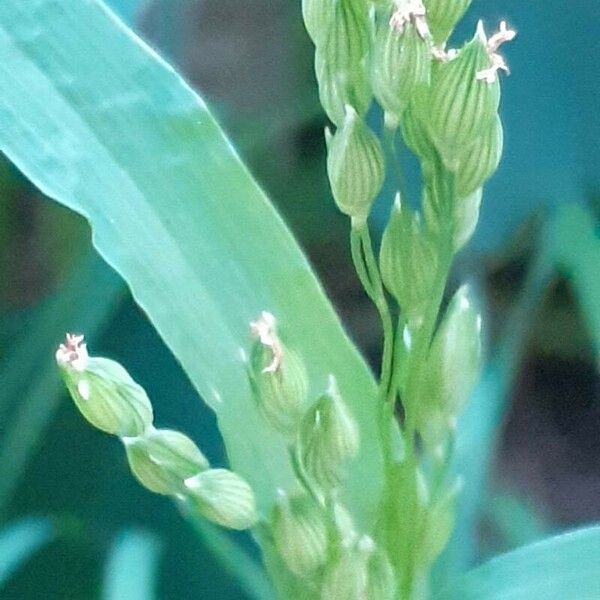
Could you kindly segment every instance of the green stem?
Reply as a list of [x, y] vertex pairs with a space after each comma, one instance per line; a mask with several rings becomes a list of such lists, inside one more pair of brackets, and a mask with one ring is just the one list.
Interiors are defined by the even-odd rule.
[[[451, 264], [453, 259], [453, 245], [451, 223], [451, 215], [440, 215], [440, 229], [438, 237], [437, 266], [432, 289], [421, 326], [413, 334], [413, 344], [409, 355], [408, 375], [404, 395], [406, 418], [405, 423], [406, 457], [410, 469], [417, 469], [416, 442], [416, 432], [419, 390], [426, 372], [428, 354], [434, 334]], [[454, 177], [443, 170], [441, 163], [437, 165], [435, 192], [438, 197], [438, 206], [451, 207], [454, 200]], [[411, 558], [408, 562], [403, 585], [406, 597], [411, 598], [416, 566], [415, 562], [421, 525], [417, 522], [412, 532], [410, 547], [414, 548]]]
[[438, 253], [438, 263], [430, 297], [421, 327], [414, 333], [413, 344], [410, 354], [405, 396], [407, 447], [408, 453], [414, 454], [414, 440], [416, 425], [416, 415], [418, 407], [418, 389], [423, 379], [427, 358], [444, 293], [452, 259], [451, 245], [441, 238]]
[[391, 376], [392, 356], [394, 336], [393, 325], [388, 305], [373, 248], [368, 227], [365, 225], [360, 231], [363, 252], [366, 260], [367, 269], [374, 288], [375, 296], [373, 300], [379, 313], [382, 322], [384, 342], [381, 369], [381, 378], [380, 382], [382, 395], [384, 402], [387, 397]]
[[381, 136], [382, 144], [388, 163], [392, 166], [391, 171], [393, 175], [393, 180], [394, 186], [400, 193], [402, 199], [407, 199], [407, 191], [406, 184], [399, 158], [396, 145], [396, 136], [398, 129], [398, 121], [394, 116], [386, 112], [384, 115], [384, 124]]
[[313, 498], [318, 505], [325, 508], [325, 500], [307, 474], [300, 458], [298, 448], [291, 445], [288, 448], [290, 459], [294, 473], [296, 477], [305, 489]]
[[353, 223], [351, 230], [351, 247], [354, 264], [360, 280], [365, 290], [377, 309], [381, 320], [383, 331], [383, 346], [379, 390], [379, 425], [384, 458], [387, 465], [392, 461], [391, 440], [391, 425], [390, 420], [393, 416], [393, 404], [391, 411], [388, 401], [388, 396], [392, 373], [392, 366], [394, 339], [394, 330], [390, 312], [376, 260], [367, 223]]
[[355, 227], [354, 223], [353, 223], [350, 234], [351, 246], [351, 253], [355, 269], [358, 275], [359, 279], [369, 298], [373, 300], [375, 296], [374, 288], [367, 270], [363, 255], [361, 238], [358, 227]]

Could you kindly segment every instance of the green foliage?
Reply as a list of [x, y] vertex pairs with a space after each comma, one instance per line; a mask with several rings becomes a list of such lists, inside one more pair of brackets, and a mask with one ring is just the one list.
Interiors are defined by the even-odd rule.
[[102, 600], [152, 600], [157, 597], [156, 592], [156, 584], [158, 569], [158, 565], [162, 549], [162, 544], [157, 536], [144, 530], [132, 529], [121, 532], [110, 551], [105, 568], [102, 590]]
[[600, 527], [591, 527], [544, 540], [498, 557], [466, 574], [453, 585], [436, 596], [436, 600], [526, 600], [533, 598], [543, 598], [549, 600], [564, 600], [568, 598], [592, 599], [598, 596], [598, 571], [597, 556], [600, 549]]
[[[96, 249], [127, 281], [135, 297], [185, 369], [201, 395], [216, 411], [232, 465], [252, 484], [262, 511], [273, 505], [276, 487], [292, 485], [293, 478], [281, 438], [267, 427], [253, 409], [245, 366], [239, 351], [248, 347], [249, 324], [265, 308], [276, 315], [288, 344], [302, 353], [314, 393], [321, 389], [330, 373], [335, 373], [339, 386], [361, 425], [366, 449], [355, 460], [344, 491], [359, 520], [366, 522], [375, 509], [376, 499], [360, 493], [367, 472], [377, 490], [381, 470], [373, 416], [375, 388], [370, 373], [348, 340], [307, 263], [289, 233], [228, 144], [202, 101], [161, 61], [131, 33], [117, 26], [98, 3], [68, 0], [61, 11], [45, 10], [46, 2], [27, 5], [10, 0], [0, 8], [0, 76], [4, 82], [0, 96], [0, 145], [9, 158], [45, 193], [86, 216], [92, 224]], [[44, 28], [33, 47], [28, 47], [31, 31], [38, 32], [40, 15], [44, 13]], [[61, 52], [63, 39], [72, 40], [81, 51]], [[66, 160], [63, 148], [72, 148], [78, 160]], [[90, 45], [103, 49], [99, 52], [83, 51]], [[119, 111], [106, 111], [108, 106], [120, 106]], [[40, 113], [38, 101], [47, 108]], [[224, 265], [223, 255], [233, 262]], [[71, 82], [63, 89], [60, 82]]]
[[13, 522], [0, 529], [0, 591], [15, 570], [33, 554], [51, 541], [54, 537], [54, 529], [52, 523], [46, 519], [34, 518], [25, 518], [19, 521]]
[[228, 574], [237, 579], [247, 595], [255, 600], [272, 600], [274, 596], [272, 588], [261, 567], [252, 557], [224, 532], [204, 519], [200, 519], [189, 513], [184, 513], [191, 522], [194, 528], [206, 546], [220, 562]]
[[[83, 356], [80, 338], [70, 338], [57, 357], [70, 392], [81, 413], [96, 427], [121, 437], [133, 475], [149, 490], [173, 497], [229, 569], [259, 598], [273, 595], [258, 568], [235, 544], [201, 520], [202, 516], [230, 529], [252, 529], [279, 597], [372, 600], [530, 597], [542, 590], [559, 599], [580, 582], [584, 593], [592, 589], [592, 563], [575, 563], [579, 552], [597, 553], [598, 531], [581, 531], [504, 556], [462, 577], [441, 591], [430, 570], [448, 543], [458, 515], [458, 530], [473, 535], [475, 510], [482, 501], [471, 481], [466, 494], [467, 512], [460, 509], [461, 476], [481, 483], [492, 443], [472, 444], [493, 428], [517, 361], [511, 339], [483, 380], [499, 389], [473, 436], [467, 457], [457, 421], [477, 379], [481, 357], [481, 318], [463, 286], [446, 307], [444, 298], [453, 258], [471, 236], [477, 224], [484, 183], [497, 168], [502, 150], [499, 71], [507, 68], [496, 50], [515, 35], [504, 26], [488, 39], [480, 23], [474, 39], [456, 52], [442, 46], [469, 4], [468, 0], [376, 2], [304, 0], [306, 27], [316, 46], [315, 63], [323, 108], [337, 129], [326, 132], [328, 174], [335, 203], [351, 220], [351, 251], [359, 278], [382, 319], [383, 350], [378, 388], [343, 332], [303, 256], [223, 136], [204, 104], [131, 33], [118, 28], [97, 2], [66, 2], [64, 12], [53, 10], [52, 0], [41, 0], [29, 7], [7, 0], [0, 10], [0, 74], [9, 84], [0, 90], [0, 146], [42, 190], [90, 220], [98, 252], [120, 273], [201, 394], [216, 411], [231, 464], [242, 476], [228, 469], [212, 468], [193, 441], [179, 432], [154, 428], [152, 407], [144, 390], [113, 360]], [[597, 261], [597, 236], [590, 216], [575, 210], [556, 220], [531, 286], [537, 293], [553, 262], [572, 276], [594, 330], [596, 324], [594, 271], [577, 257], [580, 251]], [[421, 210], [397, 203], [386, 228], [379, 258], [370, 240], [368, 216], [388, 170], [398, 168], [393, 157], [396, 135], [401, 135], [422, 164]], [[117, 544], [107, 567], [105, 598], [150, 597], [158, 549], [154, 539], [133, 531]], [[391, 152], [385, 158], [378, 138], [363, 118], [374, 94], [384, 112], [383, 137]], [[128, 577], [132, 564], [142, 565], [138, 581]], [[83, 52], [83, 40], [100, 50], [96, 53]], [[541, 574], [550, 568], [555, 578], [548, 583]], [[57, 52], [64, 38], [72, 52]], [[570, 238], [577, 227], [585, 234]]]

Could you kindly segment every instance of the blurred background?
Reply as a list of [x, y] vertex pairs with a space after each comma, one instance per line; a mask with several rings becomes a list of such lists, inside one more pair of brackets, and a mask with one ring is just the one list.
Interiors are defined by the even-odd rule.
[[[478, 290], [487, 328], [487, 363], [473, 402], [464, 416], [457, 450], [471, 466], [464, 493], [477, 489], [484, 499], [482, 506], [462, 505], [460, 524], [438, 572], [438, 576], [553, 532], [600, 520], [600, 247], [598, 221], [600, 206], [600, 122], [598, 118], [600, 13], [596, 0], [525, 2], [514, 0], [476, 0], [455, 34], [456, 45], [470, 37], [480, 16], [491, 31], [505, 17], [520, 36], [504, 50], [513, 74], [503, 82], [504, 157], [499, 170], [486, 187], [481, 221], [474, 240], [458, 257], [450, 287], [468, 279]], [[0, 598], [109, 598], [109, 585], [127, 569], [155, 571], [157, 598], [246, 598], [231, 572], [231, 554], [209, 531], [193, 532], [167, 500], [148, 494], [130, 477], [119, 442], [88, 427], [65, 396], [53, 364], [53, 350], [66, 330], [86, 331], [92, 352], [120, 360], [153, 397], [159, 426], [179, 428], [199, 441], [214, 464], [225, 464], [225, 456], [214, 419], [120, 281], [92, 252], [87, 224], [37, 192], [0, 155]], [[350, 333], [374, 368], [380, 350], [377, 317], [354, 276], [348, 249], [346, 220], [336, 212], [327, 187], [323, 134], [326, 121], [318, 103], [310, 43], [302, 25], [299, 0], [111, 0], [107, 3], [201, 92], [234, 143], [303, 246]], [[27, 540], [37, 540], [40, 550], [13, 572], [1, 555]], [[390, 205], [384, 200], [375, 208], [373, 232], [380, 236]], [[402, 153], [410, 190], [416, 190], [417, 178], [411, 157]], [[381, 115], [369, 115], [376, 128]], [[236, 541], [251, 548], [244, 536]]]

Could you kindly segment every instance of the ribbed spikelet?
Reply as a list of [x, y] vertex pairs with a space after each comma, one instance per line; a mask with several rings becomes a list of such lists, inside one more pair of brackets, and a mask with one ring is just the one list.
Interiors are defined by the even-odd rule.
[[81, 413], [93, 426], [105, 432], [120, 436], [134, 437], [140, 435], [153, 423], [153, 411], [150, 401], [144, 389], [135, 382], [121, 365], [109, 359], [98, 357], [88, 357], [82, 336], [67, 336], [67, 342], [60, 347], [56, 355], [61, 374], [73, 400]]
[[128, 462], [132, 472], [141, 484], [151, 491], [164, 495], [181, 493], [184, 488], [184, 481], [209, 467], [208, 461], [193, 441], [188, 437], [178, 431], [168, 430], [150, 430], [143, 437], [124, 440]]
[[401, 203], [399, 194], [397, 195], [388, 224], [384, 232], [380, 254], [380, 268], [383, 281], [387, 289], [396, 299], [403, 313], [411, 323], [418, 323], [429, 299], [437, 265], [437, 256], [435, 247], [426, 230], [421, 223], [419, 215], [413, 212], [410, 207]]
[[385, 111], [394, 115], [398, 120], [418, 88], [429, 86], [431, 55], [428, 45], [418, 34], [413, 25], [408, 25], [402, 33], [390, 26], [387, 19], [379, 24], [375, 39], [374, 54], [372, 64], [372, 83], [376, 99]]
[[440, 65], [432, 82], [428, 126], [431, 134], [445, 161], [451, 166], [458, 156], [472, 145], [478, 137], [485, 133], [496, 118], [500, 96], [500, 88], [498, 80], [490, 83], [477, 79], [477, 74], [488, 66], [489, 62], [485, 34], [481, 25], [474, 38], [462, 49], [457, 57], [445, 64]]
[[238, 475], [226, 469], [209, 469], [190, 478], [185, 481], [189, 499], [193, 506], [206, 518], [225, 527], [240, 530], [246, 529], [254, 525], [257, 519], [256, 504], [254, 493], [248, 483]]
[[291, 572], [299, 576], [308, 576], [324, 564], [327, 558], [327, 526], [321, 509], [309, 495], [305, 494], [297, 495], [290, 498], [282, 492], [274, 509], [272, 520], [272, 530], [276, 547], [284, 562]]
[[455, 26], [465, 13], [473, 0], [424, 0], [427, 20], [435, 45], [443, 45], [447, 40]]
[[484, 134], [477, 139], [473, 145], [458, 158], [458, 168], [456, 172], [456, 191], [459, 197], [466, 197], [482, 186], [497, 168], [501, 158], [503, 143], [503, 130], [500, 118], [498, 116]]
[[357, 221], [365, 221], [369, 213], [372, 204], [383, 184], [385, 169], [383, 152], [379, 140], [362, 120], [351, 106], [347, 106], [345, 119], [342, 127], [338, 129], [329, 142], [327, 168], [333, 196], [340, 210]]
[[322, 38], [317, 37], [317, 49], [315, 59], [315, 66], [321, 103], [331, 121], [339, 127], [343, 123], [345, 116], [345, 105], [351, 105], [361, 116], [367, 110], [371, 96], [368, 73], [368, 61], [370, 45], [370, 36], [367, 3], [353, 0], [338, 0], [333, 3], [332, 13]]
[[303, 419], [300, 431], [299, 444], [303, 464], [310, 477], [323, 489], [327, 490], [338, 487], [343, 477], [343, 463], [357, 454], [360, 442], [358, 426], [350, 413], [341, 396], [335, 379], [331, 376], [328, 389], [307, 412]]

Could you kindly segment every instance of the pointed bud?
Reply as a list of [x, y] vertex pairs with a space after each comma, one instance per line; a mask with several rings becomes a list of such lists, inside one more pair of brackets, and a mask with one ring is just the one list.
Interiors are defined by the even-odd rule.
[[425, 447], [431, 455], [437, 455], [440, 451], [446, 441], [451, 428], [450, 420], [444, 411], [435, 403], [436, 399], [429, 397], [424, 394], [420, 399], [418, 410], [417, 423], [417, 427], [423, 443]]
[[309, 476], [323, 489], [330, 489], [338, 487], [343, 476], [343, 463], [357, 454], [359, 447], [360, 439], [358, 426], [349, 411], [340, 394], [335, 378], [331, 375], [327, 392], [323, 394], [307, 412], [302, 421], [300, 432], [299, 447], [303, 464]]
[[425, 521], [420, 544], [419, 553], [419, 563], [424, 569], [428, 569], [443, 551], [447, 544], [454, 527], [456, 501], [462, 487], [462, 481], [458, 478], [452, 486], [428, 507], [425, 513]]
[[342, 127], [338, 129], [330, 142], [327, 163], [327, 169], [333, 195], [339, 209], [344, 213], [360, 223], [366, 221], [372, 204], [382, 187], [385, 173], [385, 164], [380, 142], [376, 136], [361, 119], [352, 107], [347, 106], [345, 119]]
[[392, 567], [385, 553], [376, 548], [370, 554], [367, 560], [366, 567], [366, 587], [364, 597], [370, 600], [394, 600], [396, 597], [396, 578]]
[[435, 335], [430, 350], [427, 363], [427, 383], [425, 392], [444, 413], [450, 422], [456, 418], [470, 394], [479, 374], [481, 359], [481, 318], [472, 303], [468, 286], [462, 286], [455, 294]]
[[295, 434], [299, 425], [307, 392], [308, 381], [304, 364], [300, 356], [283, 345], [277, 334], [275, 318], [269, 313], [263, 312], [260, 318], [250, 326], [252, 331], [258, 338], [252, 348], [250, 362], [250, 372], [255, 401], [265, 420], [276, 430], [285, 435], [290, 436]]
[[336, 70], [334, 66], [327, 61], [321, 52], [317, 49], [315, 56], [315, 67], [319, 90], [319, 100], [328, 117], [336, 126], [341, 127], [344, 121], [346, 106], [352, 106], [360, 116], [364, 116], [371, 104], [372, 96], [367, 72], [363, 68], [352, 71]]
[[134, 437], [140, 435], [152, 424], [153, 416], [152, 407], [144, 389], [135, 382], [123, 367], [114, 361], [105, 358], [89, 357], [83, 337], [67, 334], [66, 342], [60, 346], [56, 354], [56, 359], [62, 376], [72, 398], [82, 415], [95, 427], [105, 432], [123, 437]]
[[485, 133], [496, 118], [500, 97], [500, 88], [498, 80], [488, 83], [477, 78], [478, 74], [490, 64], [485, 33], [480, 25], [474, 38], [460, 52], [456, 58], [438, 66], [433, 77], [430, 96], [429, 129], [438, 148], [446, 164], [451, 167], [461, 153], [467, 152], [476, 139]]
[[463, 16], [469, 7], [472, 0], [424, 0], [426, 11], [427, 19], [434, 42], [437, 46], [442, 46], [448, 39], [454, 28]]
[[299, 576], [309, 575], [324, 564], [327, 558], [327, 526], [321, 509], [310, 496], [303, 494], [289, 498], [282, 490], [274, 510], [272, 520], [272, 528], [275, 545], [284, 562], [291, 572]]
[[503, 140], [503, 128], [498, 116], [484, 134], [477, 139], [472, 147], [458, 158], [458, 166], [456, 170], [456, 192], [459, 197], [463, 198], [468, 196], [483, 186], [485, 182], [494, 172], [498, 166], [502, 152]]
[[422, 227], [420, 216], [412, 211], [406, 204], [401, 202], [398, 194], [393, 207], [390, 219], [383, 235], [380, 256], [380, 269], [385, 286], [396, 299], [403, 313], [411, 325], [419, 324], [428, 301], [437, 267], [437, 256], [435, 247], [426, 229]]
[[307, 31], [315, 44], [321, 46], [329, 28], [329, 23], [333, 13], [334, 3], [330, 0], [302, 0], [302, 11], [304, 23]]
[[127, 457], [131, 471], [141, 484], [151, 491], [161, 494], [170, 495], [181, 493], [184, 488], [184, 480], [208, 468], [210, 464], [192, 440], [180, 432], [169, 430], [150, 430], [140, 437], [124, 439]]
[[344, 122], [346, 104], [352, 105], [359, 114], [364, 114], [370, 102], [370, 95], [367, 66], [370, 41], [369, 21], [367, 3], [353, 0], [337, 0], [331, 4], [331, 14], [325, 31], [321, 23], [322, 38], [319, 33], [315, 40], [318, 44], [315, 60], [315, 64], [321, 103], [332, 122], [339, 126]]
[[399, 118], [418, 89], [429, 86], [431, 54], [427, 42], [420, 37], [416, 29], [411, 23], [400, 32], [385, 20], [380, 24], [376, 35], [372, 71], [372, 80], [375, 97], [383, 109]]
[[356, 547], [344, 548], [341, 553], [333, 563], [328, 566], [325, 572], [321, 588], [321, 600], [361, 600], [368, 597], [364, 595], [366, 584], [366, 563], [365, 556], [358, 552]]
[[357, 537], [357, 534], [352, 517], [346, 508], [341, 503], [334, 503], [333, 514], [336, 527], [342, 544], [348, 546], [355, 542]]
[[429, 104], [429, 96], [427, 92], [420, 90], [415, 93], [415, 97], [403, 113], [400, 122], [403, 139], [410, 150], [423, 162], [432, 162], [436, 160], [437, 151], [425, 124], [428, 120], [427, 111]]
[[304, 20], [304, 25], [314, 44], [319, 47], [322, 47], [327, 36], [329, 29], [332, 16], [334, 12], [335, 3], [330, 0], [302, 0], [302, 17]]
[[206, 518], [218, 524], [231, 529], [242, 530], [252, 527], [258, 519], [255, 496], [251, 487], [245, 480], [235, 473], [226, 469], [209, 469], [187, 479], [184, 484], [187, 489], [186, 496], [194, 507]]
[[329, 565], [325, 573], [322, 586], [321, 599], [326, 600], [395, 600], [396, 584], [393, 570], [384, 553], [379, 550], [372, 539], [368, 536], [363, 536], [356, 544], [343, 548], [341, 553], [333, 563]]
[[[455, 198], [450, 208], [451, 228], [453, 247], [454, 252], [458, 252], [469, 240], [474, 232], [478, 222], [482, 196], [482, 189], [480, 188], [467, 197]], [[442, 219], [447, 219], [448, 209], [437, 205], [435, 195], [427, 185], [423, 195], [423, 212], [429, 229], [433, 234], [438, 234], [442, 228]]]

